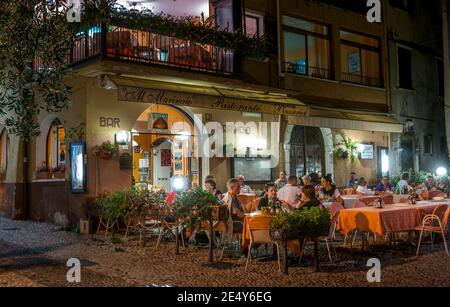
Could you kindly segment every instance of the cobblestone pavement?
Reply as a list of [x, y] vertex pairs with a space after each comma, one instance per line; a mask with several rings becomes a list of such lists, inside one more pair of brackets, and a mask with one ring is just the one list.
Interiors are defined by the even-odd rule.
[[[102, 236], [80, 235], [72, 232], [58, 231], [51, 225], [46, 224], [11, 220], [0, 218], [0, 286], [141, 286], [153, 284], [160, 285], [183, 286], [344, 286], [450, 286], [450, 258], [445, 255], [442, 244], [436, 244], [433, 252], [425, 245], [420, 257], [415, 257], [414, 249], [404, 245], [372, 248], [370, 252], [363, 252], [358, 249], [337, 248], [339, 261], [331, 265], [326, 259], [326, 250], [321, 250], [322, 260], [319, 272], [314, 272], [312, 264], [305, 266], [294, 265], [289, 267], [289, 275], [279, 274], [276, 261], [253, 261], [246, 273], [244, 269], [242, 259], [226, 257], [223, 261], [207, 264], [208, 249], [190, 245], [187, 249], [180, 248], [180, 255], [174, 255], [175, 245], [171, 242], [163, 242], [159, 248], [155, 248], [155, 238], [147, 240], [145, 247], [139, 245], [137, 239], [121, 240], [115, 244]], [[366, 277], [367, 270], [366, 261], [374, 256], [381, 260], [382, 268], [381, 283], [368, 283]], [[66, 261], [70, 258], [79, 258], [82, 264], [81, 283], [67, 283], [66, 278], [67, 268]]]

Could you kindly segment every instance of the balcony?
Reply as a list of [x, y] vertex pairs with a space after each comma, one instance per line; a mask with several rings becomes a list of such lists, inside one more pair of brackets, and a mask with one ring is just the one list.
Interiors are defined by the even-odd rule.
[[[135, 63], [164, 66], [211, 73], [227, 75], [232, 75], [235, 71], [234, 55], [232, 51], [221, 48], [208, 44], [200, 44], [188, 39], [164, 35], [156, 32], [151, 32], [136, 30], [114, 26], [96, 26], [83, 33], [79, 33], [74, 46], [67, 54], [67, 64], [71, 66], [82, 63], [90, 59], [100, 57], [106, 59], [120, 60]], [[38, 58], [34, 64], [35, 69], [43, 68]]]
[[299, 64], [290, 62], [285, 62], [284, 65], [284, 72], [286, 72], [315, 78], [326, 79], [331, 79], [331, 71], [328, 69], [309, 66]]
[[341, 81], [350, 83], [357, 84], [374, 87], [382, 87], [382, 83], [381, 80], [382, 79], [365, 76], [355, 74], [351, 74], [342, 72], [341, 75]]

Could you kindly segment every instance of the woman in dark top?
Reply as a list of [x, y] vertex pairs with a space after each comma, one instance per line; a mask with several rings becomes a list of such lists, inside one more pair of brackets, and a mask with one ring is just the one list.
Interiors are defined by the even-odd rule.
[[296, 209], [308, 209], [312, 207], [320, 207], [321, 203], [316, 197], [315, 191], [314, 187], [310, 186], [305, 186], [302, 191], [301, 201], [297, 204]]
[[216, 183], [214, 179], [208, 178], [210, 179], [205, 180], [205, 190], [212, 194], [213, 195], [220, 199], [222, 194], [216, 187]]
[[258, 210], [260, 210], [264, 207], [268, 207], [270, 202], [271, 202], [275, 203], [277, 194], [276, 187], [277, 186], [273, 183], [269, 183], [265, 185], [265, 191], [264, 196], [259, 199]]

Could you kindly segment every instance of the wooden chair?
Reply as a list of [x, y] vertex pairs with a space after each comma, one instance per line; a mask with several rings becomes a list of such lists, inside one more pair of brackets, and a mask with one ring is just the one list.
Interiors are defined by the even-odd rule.
[[271, 217], [265, 216], [255, 216], [249, 220], [247, 225], [250, 236], [250, 242], [248, 247], [248, 251], [246, 263], [245, 270], [247, 270], [248, 265], [252, 257], [251, 255], [251, 251], [254, 244], [275, 244], [277, 248], [277, 254], [279, 271], [281, 272], [281, 265], [279, 252], [280, 250], [277, 242], [272, 241], [270, 234], [270, 229]]
[[441, 234], [443, 239], [445, 249], [447, 256], [450, 256], [448, 249], [445, 235], [445, 231], [447, 226], [450, 215], [450, 207], [445, 204], [446, 209], [444, 212], [442, 209], [436, 210], [436, 214], [426, 215], [423, 220], [421, 226], [417, 226], [414, 230], [420, 231], [419, 241], [417, 246], [416, 257], [419, 253], [419, 251], [422, 240], [423, 232], [428, 231], [431, 235], [432, 249], [433, 247], [433, 238], [434, 240], [433, 234], [436, 233]]

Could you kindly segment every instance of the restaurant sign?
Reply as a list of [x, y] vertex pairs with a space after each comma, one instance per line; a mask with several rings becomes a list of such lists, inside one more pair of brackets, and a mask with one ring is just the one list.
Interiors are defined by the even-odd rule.
[[229, 97], [175, 92], [127, 86], [118, 86], [118, 101], [133, 101], [137, 102], [194, 107], [199, 107], [215, 109], [221, 109], [242, 112], [265, 113], [294, 116], [309, 116], [309, 107], [302, 105], [285, 104], [274, 102], [262, 102], [254, 100]]

